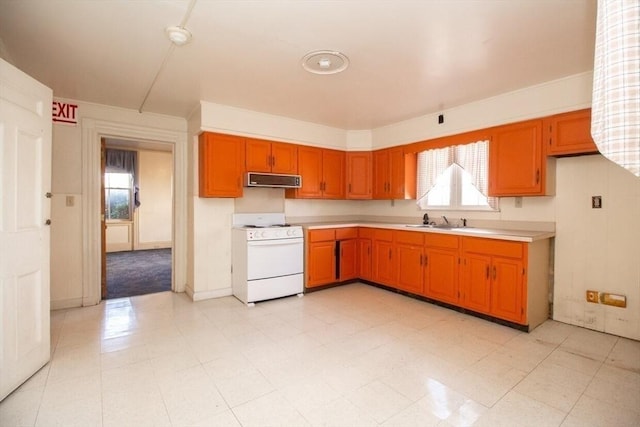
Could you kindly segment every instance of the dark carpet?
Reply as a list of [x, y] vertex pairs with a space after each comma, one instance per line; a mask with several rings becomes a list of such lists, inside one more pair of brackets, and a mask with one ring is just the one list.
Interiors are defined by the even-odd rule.
[[154, 293], [171, 290], [171, 249], [162, 249], [116, 252], [107, 254], [107, 299], [126, 297]]

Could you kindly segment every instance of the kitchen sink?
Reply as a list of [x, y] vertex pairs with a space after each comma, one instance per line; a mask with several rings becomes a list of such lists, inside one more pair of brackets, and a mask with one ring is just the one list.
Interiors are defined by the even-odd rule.
[[456, 226], [458, 225], [442, 224], [409, 224], [405, 226], [407, 227], [416, 228], [421, 228], [442, 229], [457, 229], [466, 228], [468, 227]]

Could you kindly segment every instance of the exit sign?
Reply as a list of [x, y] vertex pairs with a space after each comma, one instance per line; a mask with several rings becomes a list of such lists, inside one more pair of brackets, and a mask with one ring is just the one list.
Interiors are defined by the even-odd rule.
[[75, 125], [77, 124], [77, 113], [78, 105], [61, 102], [53, 100], [52, 119], [54, 123], [59, 123]]

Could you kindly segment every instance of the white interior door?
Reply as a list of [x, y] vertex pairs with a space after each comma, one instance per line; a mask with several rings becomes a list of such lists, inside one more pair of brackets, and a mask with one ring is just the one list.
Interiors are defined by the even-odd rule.
[[4, 398], [45, 364], [50, 359], [50, 277], [49, 258], [50, 230], [47, 223], [50, 213], [50, 201], [47, 197], [51, 182], [52, 91], [0, 58], [0, 337], [0, 401]]

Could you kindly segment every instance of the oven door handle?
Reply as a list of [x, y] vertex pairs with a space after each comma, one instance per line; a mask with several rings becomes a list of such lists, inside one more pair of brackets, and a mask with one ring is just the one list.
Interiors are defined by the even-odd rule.
[[246, 243], [250, 246], [277, 246], [294, 245], [298, 245], [303, 243], [303, 238], [293, 238], [291, 239], [281, 239], [269, 240], [249, 241]]

